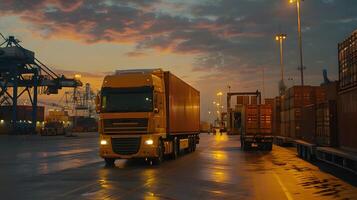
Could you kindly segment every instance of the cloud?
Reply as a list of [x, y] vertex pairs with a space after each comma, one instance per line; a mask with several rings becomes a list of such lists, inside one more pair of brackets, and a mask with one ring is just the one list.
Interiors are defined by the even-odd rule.
[[[31, 24], [31, 29], [34, 34], [50, 39], [63, 38], [90, 44], [105, 42], [124, 44], [133, 44], [136, 48], [125, 55], [132, 57], [143, 57], [148, 50], [196, 56], [195, 62], [192, 63], [193, 71], [202, 74], [198, 79], [198, 83], [211, 83], [215, 80], [221, 81], [223, 85], [228, 82], [238, 82], [241, 87], [243, 83], [251, 87], [258, 87], [259, 83], [254, 83], [258, 71], [264, 66], [267, 70], [267, 79], [277, 82], [278, 76], [273, 75], [278, 71], [278, 48], [274, 38], [275, 34], [279, 32], [287, 33], [288, 37], [284, 44], [286, 71], [291, 74], [297, 73], [298, 57], [296, 22], [296, 7], [286, 1], [256, 0], [198, 0], [194, 1], [188, 0], [177, 1], [159, 0], [77, 0], [70, 1], [59, 0], [1, 0], [0, 5], [0, 15], [18, 15], [24, 21]], [[337, 73], [337, 66], [336, 45], [355, 29], [357, 1], [353, 0], [315, 0], [302, 2], [302, 16], [304, 53], [304, 61], [307, 68], [307, 80], [311, 72], [311, 83], [316, 83], [314, 74], [318, 73], [327, 66], [332, 73]], [[314, 62], [322, 59], [326, 62]]]
[[142, 57], [147, 56], [147, 54], [142, 52], [136, 51], [132, 51], [134, 52], [128, 52], [126, 55], [129, 57]]

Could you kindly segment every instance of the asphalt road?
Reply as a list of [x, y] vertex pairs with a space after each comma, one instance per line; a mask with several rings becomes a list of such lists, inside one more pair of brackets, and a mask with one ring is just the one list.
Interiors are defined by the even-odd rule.
[[76, 138], [25, 136], [0, 136], [0, 199], [123, 199], [249, 199], [272, 199], [276, 200], [285, 199], [291, 200], [300, 199], [357, 199], [357, 176], [348, 172], [341, 171], [322, 164], [314, 165], [297, 158], [293, 149], [274, 146], [273, 152], [262, 152], [256, 151], [244, 152], [240, 150], [239, 138], [235, 136], [201, 134], [201, 142], [196, 152], [182, 156], [178, 159], [166, 161], [159, 166], [150, 166], [141, 161], [117, 160], [114, 168], [105, 167], [104, 163], [98, 156], [98, 142], [95, 134], [84, 134]]

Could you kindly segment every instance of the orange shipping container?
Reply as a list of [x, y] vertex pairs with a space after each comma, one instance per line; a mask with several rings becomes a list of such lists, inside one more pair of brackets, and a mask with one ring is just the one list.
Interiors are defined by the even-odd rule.
[[191, 133], [198, 133], [200, 130], [200, 93], [195, 89], [174, 75], [169, 72], [165, 72], [166, 97], [167, 109], [168, 116], [167, 123], [167, 133], [174, 135], [174, 134]]

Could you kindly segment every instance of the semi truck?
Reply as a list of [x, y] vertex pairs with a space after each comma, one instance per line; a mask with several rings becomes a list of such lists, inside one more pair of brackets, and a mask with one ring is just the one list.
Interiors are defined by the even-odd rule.
[[[254, 92], [233, 92], [227, 93], [227, 102], [228, 124], [228, 134], [240, 134], [241, 150], [248, 150], [253, 147], [257, 147], [258, 149], [263, 150], [271, 151], [273, 146], [272, 125], [272, 106], [269, 104], [261, 104], [261, 93], [258, 91]], [[231, 96], [237, 96], [237, 105], [233, 108], [231, 108]]]
[[99, 134], [100, 146], [99, 151], [100, 155], [105, 161], [107, 165], [114, 165], [115, 159], [144, 159], [153, 164], [160, 164], [166, 156], [176, 159], [181, 151], [190, 152], [194, 152], [199, 141], [200, 123], [200, 92], [168, 71], [164, 71], [161, 69], [138, 69], [136, 70], [117, 70], [115, 74], [106, 76], [103, 81], [101, 91], [96, 100], [96, 108], [99, 115]]

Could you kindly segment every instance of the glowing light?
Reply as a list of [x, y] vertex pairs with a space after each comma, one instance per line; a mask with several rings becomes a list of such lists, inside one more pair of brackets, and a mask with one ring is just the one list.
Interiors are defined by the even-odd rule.
[[74, 79], [78, 80], [81, 79], [81, 75], [79, 74], [75, 74]]
[[154, 144], [153, 143], [153, 140], [151, 139], [149, 139], [145, 141], [145, 144], [150, 145]]
[[100, 144], [103, 145], [107, 145], [109, 143], [105, 140], [101, 140]]

